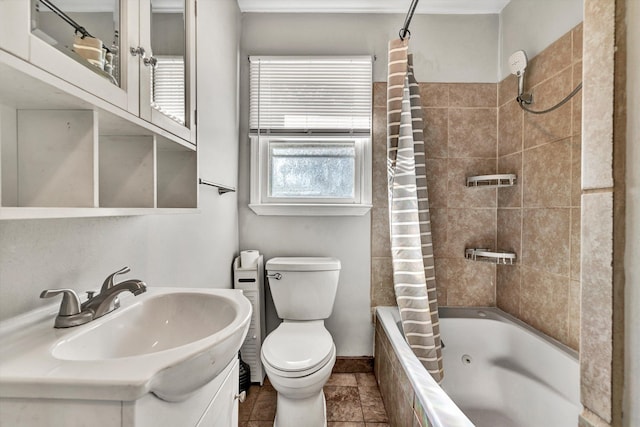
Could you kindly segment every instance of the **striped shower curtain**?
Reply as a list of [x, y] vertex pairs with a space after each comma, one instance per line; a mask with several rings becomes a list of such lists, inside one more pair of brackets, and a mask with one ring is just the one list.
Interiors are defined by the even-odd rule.
[[415, 354], [435, 380], [441, 382], [443, 375], [433, 252], [428, 201], [423, 132], [423, 118], [418, 85], [413, 74], [411, 56], [408, 52], [408, 39], [398, 40], [389, 42], [389, 67], [387, 93], [388, 136], [387, 155], [389, 214], [394, 287], [405, 337]]

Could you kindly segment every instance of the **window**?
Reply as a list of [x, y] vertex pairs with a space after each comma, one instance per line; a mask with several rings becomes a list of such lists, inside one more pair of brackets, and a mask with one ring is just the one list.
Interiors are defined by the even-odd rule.
[[250, 57], [250, 134], [252, 147], [251, 196], [250, 208], [260, 215], [362, 215], [371, 208], [371, 101], [372, 70], [370, 57]]

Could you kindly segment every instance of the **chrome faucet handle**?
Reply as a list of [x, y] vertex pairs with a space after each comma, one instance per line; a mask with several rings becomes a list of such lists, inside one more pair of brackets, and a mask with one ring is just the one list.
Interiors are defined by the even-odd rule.
[[57, 295], [62, 294], [63, 296], [59, 312], [59, 316], [68, 316], [75, 315], [80, 313], [80, 300], [76, 292], [70, 289], [56, 289], [54, 290], [45, 290], [40, 294], [40, 298], [48, 298], [53, 297]]
[[76, 326], [87, 323], [93, 319], [94, 313], [92, 310], [81, 311], [81, 306], [79, 297], [72, 289], [56, 289], [54, 290], [45, 290], [40, 294], [40, 298], [47, 298], [62, 294], [63, 296], [58, 316], [56, 317], [54, 325], [55, 328], [66, 328]]
[[120, 274], [125, 274], [130, 272], [130, 267], [126, 266], [121, 269], [111, 274], [107, 277], [103, 283], [101, 290], [101, 293], [114, 286], [114, 282], [115, 276], [119, 275]]

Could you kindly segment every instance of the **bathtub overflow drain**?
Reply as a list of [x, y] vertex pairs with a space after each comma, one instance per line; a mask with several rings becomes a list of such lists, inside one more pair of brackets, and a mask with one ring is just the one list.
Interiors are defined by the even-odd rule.
[[467, 365], [471, 364], [472, 360], [471, 356], [470, 356], [466, 354], [464, 355], [463, 355], [461, 359], [463, 364]]

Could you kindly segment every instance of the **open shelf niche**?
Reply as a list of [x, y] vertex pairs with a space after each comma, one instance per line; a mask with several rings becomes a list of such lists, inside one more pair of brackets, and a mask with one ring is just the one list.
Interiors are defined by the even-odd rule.
[[198, 198], [197, 155], [195, 151], [186, 148], [175, 144], [165, 138], [157, 137], [157, 208], [188, 208], [197, 206]]
[[0, 219], [49, 218], [179, 213], [196, 212], [198, 199], [197, 158], [196, 146], [150, 123], [119, 109], [92, 95], [76, 89], [67, 83], [54, 77], [43, 78], [34, 67], [23, 67], [18, 61], [13, 68], [10, 58], [0, 65], [0, 129]]

